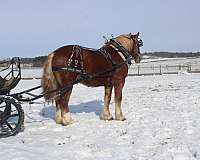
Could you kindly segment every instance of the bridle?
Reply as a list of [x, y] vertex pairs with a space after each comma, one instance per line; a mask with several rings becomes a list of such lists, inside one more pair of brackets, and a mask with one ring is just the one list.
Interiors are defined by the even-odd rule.
[[137, 40], [138, 44], [138, 47], [142, 47], [143, 46], [143, 42], [142, 39], [138, 38]]

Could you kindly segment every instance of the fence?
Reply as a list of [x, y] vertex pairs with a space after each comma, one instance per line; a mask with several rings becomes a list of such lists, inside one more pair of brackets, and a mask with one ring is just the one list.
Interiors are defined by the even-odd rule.
[[135, 64], [130, 68], [129, 72], [129, 76], [133, 76], [150, 75], [154, 75], [171, 74], [177, 74], [181, 72], [196, 73], [200, 73], [200, 64], [187, 64], [181, 65], [183, 64], [171, 65], [151, 64]]

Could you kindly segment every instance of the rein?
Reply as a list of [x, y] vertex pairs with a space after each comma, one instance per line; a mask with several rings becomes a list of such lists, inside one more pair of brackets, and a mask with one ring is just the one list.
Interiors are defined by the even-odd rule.
[[[102, 72], [96, 73], [91, 75], [87, 74], [83, 76], [81, 76], [74, 81], [60, 89], [58, 89], [50, 91], [51, 94], [52, 93], [57, 92], [57, 96], [61, 96], [62, 95], [67, 91], [71, 89], [74, 84], [77, 84], [83, 81], [87, 80], [91, 80], [91, 79], [99, 77], [109, 73], [111, 73], [122, 67], [122, 66], [126, 64], [131, 60], [133, 59], [132, 57], [132, 59], [128, 59], [123, 62], [116, 65], [112, 67], [112, 68]], [[42, 96], [41, 94], [41, 97], [50, 93], [48, 91], [46, 94], [45, 92]]]
[[[42, 87], [41, 85], [35, 87], [18, 93], [11, 94], [10, 96], [11, 96], [21, 101], [25, 101], [31, 103], [35, 100], [44, 97], [44, 96], [52, 93], [56, 93], [56, 97], [62, 96], [64, 94], [68, 91], [72, 89], [73, 85], [80, 83], [81, 81], [90, 80], [94, 78], [96, 78], [103, 75], [116, 71], [117, 69], [122, 67], [124, 65], [128, 63], [129, 59], [127, 60], [112, 67], [112, 68], [102, 72], [97, 73], [90, 75], [86, 74], [83, 76], [84, 75], [79, 76], [76, 80], [61, 88], [60, 88], [46, 92], [42, 93], [38, 95], [33, 95], [33, 98], [27, 99], [22, 99], [21, 94], [28, 93], [31, 91], [38, 89]], [[59, 71], [67, 71], [62, 69]]]
[[[79, 76], [78, 76], [76, 80], [61, 88], [42, 93], [30, 99], [24, 100], [27, 101], [30, 103], [35, 100], [45, 96], [46, 95], [53, 93], [56, 93], [56, 97], [62, 96], [64, 94], [68, 91], [72, 89], [73, 85], [77, 84], [81, 82], [104, 76], [107, 74], [110, 74], [114, 72], [118, 69], [125, 65], [129, 64], [130, 65], [133, 58], [129, 53], [129, 51], [120, 44], [113, 38], [108, 42], [105, 44], [112, 45], [117, 52], [121, 52], [126, 59], [122, 62], [117, 64], [112, 60], [110, 55], [105, 49], [101, 48], [100, 47], [99, 51], [105, 58], [110, 59], [113, 65], [111, 66], [113, 67], [104, 71], [92, 74], [87, 74], [85, 71], [83, 67], [83, 59], [81, 59], [81, 69], [79, 69], [72, 67], [52, 67], [52, 71], [55, 72], [55, 71], [62, 72], [71, 72], [78, 73], [81, 75]], [[13, 94], [11, 95], [17, 99], [23, 100], [20, 96], [21, 94], [25, 93], [38, 89], [42, 87], [41, 85], [35, 87], [16, 94]], [[80, 46], [74, 46], [72, 53], [73, 54], [76, 56], [76, 54], [81, 54]]]

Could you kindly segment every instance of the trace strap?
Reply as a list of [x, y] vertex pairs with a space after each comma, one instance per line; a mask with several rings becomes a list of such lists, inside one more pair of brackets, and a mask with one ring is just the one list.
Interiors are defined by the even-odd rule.
[[[81, 64], [81, 69], [79, 69], [71, 67], [52, 67], [52, 70], [55, 71], [62, 71], [67, 72], [69, 71], [79, 73], [80, 75], [76, 80], [65, 86], [61, 88], [60, 88], [36, 95], [32, 95], [32, 98], [28, 99], [24, 99], [23, 101], [31, 102], [44, 96], [53, 93], [57, 92], [56, 93], [57, 96], [63, 95], [63, 94], [71, 89], [73, 85], [79, 83], [83, 81], [92, 80], [90, 79], [101, 77], [99, 76], [104, 76], [107, 74], [114, 72], [118, 69], [122, 67], [123, 65], [127, 64], [131, 65], [131, 60], [132, 62], [133, 58], [127, 49], [125, 48], [120, 44], [113, 38], [108, 42], [105, 44], [109, 44], [114, 47], [115, 50], [119, 53], [123, 54], [123, 60], [125, 60], [121, 63], [117, 64], [116, 63], [112, 61], [113, 66], [109, 69], [98, 73], [93, 74], [89, 74], [85, 73], [82, 67], [83, 67], [83, 64]], [[39, 86], [37, 86], [19, 93], [13, 94], [11, 95], [15, 98], [22, 101], [21, 93], [22, 94], [26, 93], [27, 94], [31, 91], [38, 89], [42, 87], [40, 84]], [[110, 56], [109, 58], [111, 60], [112, 60]], [[100, 52], [102, 52], [101, 50]], [[81, 59], [82, 61], [82, 58]]]
[[70, 90], [74, 84], [77, 84], [83, 81], [90, 80], [94, 78], [108, 74], [115, 71], [132, 60], [132, 57], [127, 58], [124, 62], [117, 64], [111, 68], [107, 70], [97, 73], [89, 75], [87, 73], [86, 76], [81, 76], [74, 81], [69, 84], [65, 85], [64, 87], [53, 90], [43, 93], [42, 93], [38, 95], [34, 95], [33, 98], [27, 99], [22, 100], [21, 94], [27, 93], [34, 90], [41, 88], [42, 86], [40, 85], [24, 91], [19, 93], [11, 94], [11, 96], [12, 96], [18, 100], [25, 101], [30, 103], [35, 100], [41, 98], [45, 96], [43, 95], [47, 95], [53, 93], [57, 92], [56, 93], [56, 96], [60, 96], [64, 94], [66, 92]]

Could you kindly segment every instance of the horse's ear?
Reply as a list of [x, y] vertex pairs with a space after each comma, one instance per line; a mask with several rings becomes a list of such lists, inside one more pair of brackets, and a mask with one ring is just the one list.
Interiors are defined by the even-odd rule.
[[139, 32], [136, 34], [131, 35], [132, 38], [138, 38], [139, 36]]
[[132, 33], [130, 33], [127, 35], [131, 38], [132, 37]]
[[139, 36], [139, 31], [136, 35], [137, 39]]

